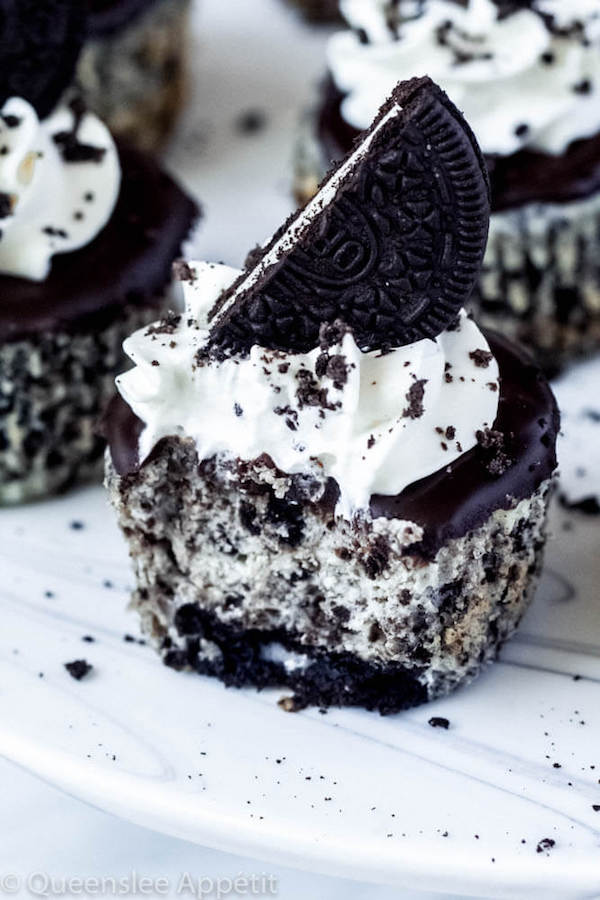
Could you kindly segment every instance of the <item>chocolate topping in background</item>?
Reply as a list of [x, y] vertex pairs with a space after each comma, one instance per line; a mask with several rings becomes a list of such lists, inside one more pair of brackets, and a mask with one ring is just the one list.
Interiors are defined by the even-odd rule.
[[159, 0], [88, 0], [88, 34], [91, 38], [106, 36], [126, 27], [134, 21], [136, 17], [144, 13], [147, 8], [157, 3]]
[[[492, 213], [518, 207], [533, 202], [565, 202], [584, 199], [600, 189], [600, 134], [593, 137], [573, 142], [562, 155], [556, 155], [525, 149], [506, 157], [486, 156], [491, 185]], [[344, 156], [357, 138], [360, 132], [344, 120], [341, 113], [341, 106], [344, 96], [337, 88], [329, 75], [323, 86], [317, 124], [317, 134], [327, 159], [336, 160]]]
[[[493, 429], [503, 434], [511, 458], [510, 465], [496, 476], [489, 471], [490, 452], [478, 444], [449, 465], [409, 486], [397, 496], [372, 495], [370, 509], [373, 517], [397, 518], [418, 523], [424, 530], [423, 540], [412, 548], [415, 554], [431, 558], [449, 540], [461, 537], [483, 524], [495, 510], [511, 508], [513, 501], [529, 497], [556, 469], [555, 445], [560, 423], [555, 399], [545, 378], [526, 352], [502, 336], [493, 332], [484, 332], [499, 365], [501, 384], [498, 413]], [[138, 439], [144, 425], [119, 395], [112, 401], [105, 418], [103, 432], [108, 441], [114, 466], [119, 475], [134, 477], [139, 468]], [[333, 481], [329, 493], [335, 505], [338, 491]], [[148, 461], [158, 454], [163, 442], [158, 442]]]
[[67, 86], [71, 83], [80, 51], [84, 40], [86, 27], [86, 10], [84, 0], [0, 0], [0, 107], [10, 96], [22, 97], [32, 104], [41, 118], [45, 118], [53, 109]]
[[[11, 341], [60, 329], [74, 331], [108, 324], [116, 315], [120, 315], [125, 304], [137, 305], [158, 304], [171, 277], [172, 262], [180, 255], [182, 245], [199, 213], [198, 207], [151, 158], [130, 147], [118, 145], [123, 177], [119, 198], [111, 219], [93, 241], [80, 250], [54, 256], [49, 276], [41, 282], [0, 274], [0, 341]], [[94, 198], [91, 194], [87, 200], [82, 198], [82, 209], [93, 206]]]
[[[367, 151], [356, 161], [330, 199], [325, 198], [327, 188], [337, 169], [327, 177], [315, 201], [319, 210], [275, 262], [263, 270], [265, 256], [302, 221], [304, 210], [292, 217], [220, 299], [212, 311], [211, 350], [216, 355], [247, 352], [254, 343], [273, 349], [306, 352], [318, 345], [320, 324], [340, 318], [352, 329], [357, 343], [363, 350], [384, 349], [436, 336], [451, 322], [468, 299], [477, 279], [486, 242], [489, 216], [489, 189], [485, 164], [471, 130], [449, 99], [428, 77], [400, 83], [361, 140], [376, 132]], [[253, 286], [241, 292], [240, 287], [251, 272], [257, 276]], [[397, 114], [384, 121], [389, 111], [398, 110]]]

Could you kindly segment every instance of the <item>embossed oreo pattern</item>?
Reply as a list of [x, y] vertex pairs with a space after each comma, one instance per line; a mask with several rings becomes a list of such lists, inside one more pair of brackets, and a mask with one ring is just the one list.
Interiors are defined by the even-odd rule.
[[0, 107], [11, 96], [21, 96], [33, 105], [40, 118], [45, 118], [53, 109], [65, 89], [72, 81], [76, 63], [84, 40], [86, 24], [86, 4], [78, 0], [0, 0]]
[[[457, 110], [439, 88], [426, 77], [401, 84], [381, 111], [373, 129], [396, 107], [403, 108], [380, 127], [366, 153], [354, 165], [328, 204], [325, 198], [331, 175], [324, 183], [318, 198], [323, 206], [274, 264], [265, 266], [265, 256], [297, 225], [300, 214], [279, 234], [222, 299], [212, 332], [212, 348], [224, 353], [243, 352], [256, 343], [266, 347], [305, 352], [317, 345], [320, 324], [341, 318], [353, 329], [358, 345], [364, 350], [399, 346], [439, 334], [451, 322], [468, 299], [478, 275], [485, 246], [489, 215], [489, 193], [485, 168], [474, 137]], [[235, 295], [251, 272], [259, 275], [251, 287]]]

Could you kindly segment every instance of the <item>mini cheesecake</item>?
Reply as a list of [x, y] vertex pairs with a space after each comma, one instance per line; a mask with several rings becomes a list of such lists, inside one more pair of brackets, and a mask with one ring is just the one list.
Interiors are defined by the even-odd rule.
[[524, 352], [501, 335], [481, 331], [463, 309], [479, 274], [487, 233], [489, 205], [487, 174], [474, 137], [447, 97], [427, 78], [400, 83], [352, 153], [330, 174], [313, 200], [281, 228], [265, 248], [253, 252], [243, 273], [211, 264], [181, 264], [187, 310], [133, 335], [124, 346], [135, 367], [117, 379], [121, 396], [107, 411], [107, 486], [132, 558], [136, 580], [132, 604], [167, 666], [217, 676], [229, 685], [288, 688], [282, 707], [360, 705], [387, 714], [443, 695], [476, 676], [515, 630], [531, 598], [543, 555], [547, 502], [553, 486], [558, 414], [548, 383]]
[[[114, 390], [114, 377], [123, 367], [122, 341], [133, 327], [138, 327], [168, 310], [172, 264], [198, 215], [196, 204], [149, 158], [127, 145], [116, 145], [106, 127], [77, 100], [53, 107], [70, 80], [77, 56], [73, 29], [80, 15], [75, 5], [56, 1], [56, 15], [2, 21], [2, 28], [23, 35], [23, 47], [2, 43], [0, 58], [4, 65], [0, 86], [0, 404], [0, 503], [22, 502], [64, 489], [72, 483], [101, 473], [104, 442], [95, 431], [97, 419]], [[45, 66], [43, 79], [26, 54], [37, 45]], [[27, 12], [14, 5], [16, 18]]]
[[101, 117], [117, 137], [124, 138], [145, 150], [155, 150], [161, 147], [171, 132], [186, 93], [186, 64], [190, 0], [90, 0], [87, 24], [87, 39], [77, 68], [77, 78], [89, 107]]
[[341, 9], [351, 30], [333, 35], [328, 46], [328, 74], [324, 80], [315, 117], [311, 119], [297, 158], [296, 192], [303, 199], [312, 194], [330, 161], [344, 157], [394, 82], [411, 74], [431, 74], [465, 113], [485, 154], [491, 181], [492, 213], [488, 248], [473, 300], [480, 321], [531, 347], [549, 372], [576, 356], [595, 350], [600, 344], [600, 280], [597, 260], [600, 248], [600, 38], [595, 4], [574, 5], [556, 0], [528, 0], [522, 3], [489, 0], [460, 4], [450, 0], [383, 2], [379, 0], [342, 0]]
[[339, 21], [340, 17], [339, 4], [338, 0], [288, 0], [290, 3], [299, 8], [309, 21], [318, 23]]

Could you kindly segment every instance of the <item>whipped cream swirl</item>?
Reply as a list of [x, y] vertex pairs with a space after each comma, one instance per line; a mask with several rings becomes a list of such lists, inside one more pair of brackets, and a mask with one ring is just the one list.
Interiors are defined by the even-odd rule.
[[426, 74], [439, 84], [464, 114], [485, 153], [507, 156], [525, 147], [553, 154], [562, 154], [572, 142], [600, 132], [600, 8], [597, 0], [533, 0], [531, 9], [521, 9], [504, 16], [493, 0], [468, 0], [465, 7], [452, 0], [423, 0], [419, 5], [406, 0], [398, 7], [407, 12], [407, 17], [399, 21], [390, 0], [341, 0], [342, 11], [353, 30], [333, 35], [328, 46], [329, 67], [337, 87], [346, 95], [341, 112], [350, 125], [360, 129], [367, 128], [397, 81]]
[[118, 199], [121, 176], [117, 150], [108, 130], [96, 116], [68, 107], [61, 107], [45, 120], [40, 121], [33, 107], [23, 99], [15, 97], [8, 100], [0, 111], [0, 273], [41, 281], [49, 274], [53, 255], [75, 250], [90, 243], [107, 223]]
[[196, 358], [208, 339], [206, 316], [219, 295], [240, 273], [228, 267], [193, 263], [194, 280], [185, 284], [186, 312], [177, 325], [139, 330], [125, 342], [124, 349], [136, 366], [116, 379], [121, 394], [145, 426], [140, 437], [139, 454], [142, 462], [161, 438], [177, 434], [194, 439], [200, 460], [220, 455], [250, 461], [267, 453], [279, 469], [286, 472], [333, 476], [340, 488], [339, 513], [348, 517], [358, 510], [367, 509], [372, 493], [395, 495], [409, 485], [451, 463], [476, 444], [476, 431], [493, 426], [498, 406], [498, 367], [478, 326], [462, 312], [456, 328], [446, 330], [434, 340], [425, 339], [384, 354], [378, 351], [361, 353], [349, 331], [340, 334], [333, 345], [303, 354], [286, 354], [254, 346], [247, 358], [204, 363]]

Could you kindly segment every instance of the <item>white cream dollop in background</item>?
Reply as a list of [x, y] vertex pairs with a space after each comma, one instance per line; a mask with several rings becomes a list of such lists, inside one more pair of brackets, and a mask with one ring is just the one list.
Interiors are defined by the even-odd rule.
[[[493, 0], [470, 0], [465, 8], [452, 0], [424, 0], [421, 14], [400, 24], [397, 37], [387, 25], [390, 0], [341, 0], [341, 9], [353, 31], [340, 32], [331, 38], [328, 48], [328, 64], [337, 87], [346, 94], [341, 113], [353, 127], [368, 128], [377, 111], [398, 81], [427, 74], [446, 91], [470, 124], [485, 154], [510, 155], [525, 146], [552, 154], [562, 154], [574, 140], [591, 136], [600, 131], [600, 10], [597, 0], [537, 0], [531, 9], [523, 9], [501, 19]], [[546, 25], [541, 14], [554, 16], [556, 27], [570, 31], [566, 34], [553, 34]], [[440, 43], [437, 34], [451, 22], [450, 46]], [[474, 59], [459, 62], [452, 47], [474, 55]], [[576, 29], [570, 29], [576, 20], [585, 24], [585, 37]], [[588, 92], [575, 89], [588, 81], [592, 89]], [[370, 42], [362, 44], [357, 32], [363, 31]]]
[[70, 252], [90, 243], [108, 222], [118, 199], [121, 177], [118, 155], [112, 136], [102, 122], [93, 114], [85, 113], [77, 132], [78, 141], [104, 150], [102, 158], [96, 161], [65, 162], [54, 139], [55, 134], [72, 131], [74, 113], [66, 106], [60, 107], [45, 120], [40, 121], [33, 107], [22, 98], [15, 97], [8, 99], [0, 111], [0, 192], [10, 197], [11, 213], [0, 219], [0, 273], [40, 281], [48, 276], [54, 254]]
[[[301, 405], [297, 395], [299, 369], [314, 371], [319, 347], [307, 354], [282, 354], [254, 346], [247, 358], [197, 365], [194, 358], [207, 339], [206, 315], [223, 289], [239, 275], [237, 269], [195, 262], [196, 280], [185, 283], [186, 311], [174, 333], [156, 333], [152, 328], [138, 330], [123, 346], [136, 367], [116, 379], [121, 394], [145, 426], [140, 439], [140, 458], [143, 462], [159, 439], [173, 434], [193, 438], [200, 460], [221, 454], [251, 461], [266, 452], [281, 471], [325, 474], [334, 478], [340, 487], [339, 513], [346, 515], [367, 507], [372, 493], [397, 494], [408, 485], [446, 466], [476, 444], [476, 431], [493, 425], [498, 407], [498, 365], [493, 357], [487, 367], [477, 366], [469, 353], [489, 348], [478, 327], [462, 312], [457, 329], [445, 331], [434, 340], [425, 339], [382, 355], [377, 351], [362, 354], [349, 332], [330, 353], [344, 356], [348, 379], [340, 390], [326, 374], [319, 379], [319, 388], [327, 388], [329, 402], [337, 407], [321, 414], [320, 407]], [[407, 415], [411, 385], [423, 380], [423, 414], [413, 419]]]

